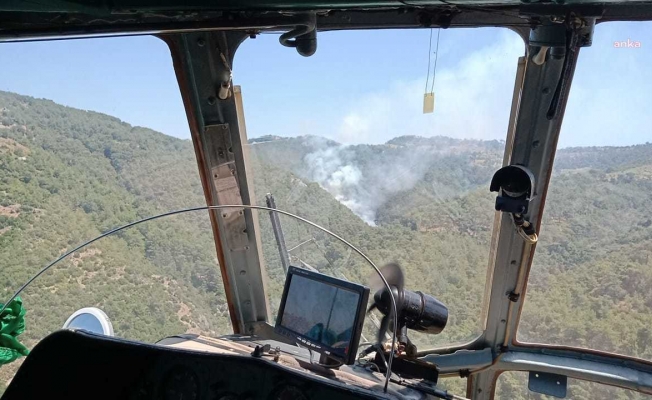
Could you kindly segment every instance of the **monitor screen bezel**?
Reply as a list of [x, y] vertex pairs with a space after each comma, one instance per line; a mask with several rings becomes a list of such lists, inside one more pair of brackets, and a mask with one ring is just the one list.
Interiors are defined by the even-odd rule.
[[[275, 332], [293, 340], [298, 344], [333, 359], [348, 365], [354, 364], [357, 355], [357, 351], [362, 331], [370, 289], [362, 285], [339, 279], [319, 273], [296, 267], [290, 266], [287, 273], [285, 284], [275, 326]], [[341, 349], [336, 349], [319, 342], [317, 343], [312, 339], [290, 329], [282, 325], [282, 318], [284, 314], [287, 298], [292, 279], [296, 275], [297, 275], [335, 287], [351, 291], [358, 294], [359, 298], [349, 345], [349, 353], [343, 357], [340, 353]]]

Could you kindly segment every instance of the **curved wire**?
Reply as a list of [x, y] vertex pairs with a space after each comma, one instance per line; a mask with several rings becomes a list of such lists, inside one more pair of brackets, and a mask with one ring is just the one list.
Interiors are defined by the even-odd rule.
[[[73, 253], [105, 237], [139, 224], [169, 216], [184, 213], [205, 210], [215, 210], [231, 208], [239, 208], [277, 212], [303, 222], [324, 232], [330, 235], [351, 248], [370, 264], [378, 275], [389, 292], [392, 293], [391, 287], [380, 270], [373, 261], [360, 250], [343, 238], [327, 229], [317, 224], [295, 214], [285, 211], [262, 206], [250, 205], [217, 205], [215, 206], [206, 206], [194, 207], [171, 211], [164, 213], [144, 218], [107, 231], [65, 253], [43, 268], [18, 289], [0, 309], [0, 314], [4, 311], [11, 302], [29, 285], [52, 267]], [[393, 320], [394, 327], [392, 337], [392, 344], [388, 359], [387, 372], [384, 385], [384, 391], [387, 392], [388, 385], [391, 375], [391, 368], [394, 355], [397, 332], [397, 317]], [[393, 314], [397, 316], [397, 305], [394, 296], [390, 296]]]
[[537, 243], [538, 241], [538, 236], [536, 232], [531, 235], [529, 235], [524, 231], [523, 226], [520, 225], [516, 223], [516, 220], [514, 215], [512, 213], [512, 221], [518, 234], [525, 242], [530, 244], [532, 245]]
[[531, 235], [529, 235], [524, 231], [522, 227], [517, 227], [517, 232], [522, 239], [526, 242], [530, 244], [534, 244], [538, 242], [538, 236], [535, 232]]

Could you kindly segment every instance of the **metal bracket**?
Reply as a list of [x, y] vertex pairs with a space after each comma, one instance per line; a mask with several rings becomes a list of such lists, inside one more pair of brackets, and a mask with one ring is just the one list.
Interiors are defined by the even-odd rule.
[[567, 392], [567, 377], [563, 375], [554, 374], [536, 371], [530, 371], [529, 375], [528, 386], [529, 390], [533, 392], [565, 399]]
[[[223, 224], [226, 228], [225, 236], [229, 246], [229, 251], [240, 251], [247, 250], [248, 242], [246, 223], [243, 209], [233, 208], [228, 211], [224, 210], [221, 215]], [[214, 178], [214, 182], [218, 196], [218, 202], [221, 204], [235, 205], [242, 204], [242, 200], [238, 197], [239, 191], [236, 178], [233, 176], [236, 170], [223, 166], [211, 168]]]
[[[638, 391], [648, 394], [652, 394], [652, 363], [623, 357], [615, 357], [607, 353], [584, 350], [561, 348], [556, 348], [552, 346], [540, 347], [520, 345], [501, 355], [497, 362], [492, 366], [492, 371], [533, 371], [589, 381], [593, 381]], [[560, 386], [564, 383], [560, 380]]]
[[419, 360], [431, 363], [436, 365], [441, 375], [463, 375], [463, 371], [474, 370], [485, 368], [491, 365], [493, 360], [492, 350], [489, 347], [481, 350], [459, 350], [451, 354], [444, 354], [440, 355], [432, 354], [424, 356]]
[[[207, 161], [210, 166], [213, 185], [216, 195], [218, 204], [227, 204], [232, 205], [243, 204], [240, 190], [233, 152], [231, 145], [230, 132], [228, 124], [205, 126], [205, 136], [212, 139], [205, 142]], [[249, 244], [243, 209], [239, 208], [225, 210], [221, 210], [220, 216], [222, 224], [225, 228], [225, 237], [229, 247], [229, 251], [244, 251]]]

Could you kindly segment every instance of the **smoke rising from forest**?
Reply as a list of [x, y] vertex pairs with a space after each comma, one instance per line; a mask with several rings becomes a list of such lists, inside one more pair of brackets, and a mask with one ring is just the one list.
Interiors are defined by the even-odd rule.
[[335, 197], [341, 203], [349, 208], [369, 225], [375, 225], [377, 211], [393, 194], [413, 188], [418, 181], [422, 179], [430, 164], [429, 158], [423, 156], [424, 151], [396, 147], [391, 153], [385, 151], [384, 146], [359, 146], [331, 145], [321, 142], [314, 151], [305, 156], [304, 161], [308, 169], [307, 173], [308, 178], [318, 183]]

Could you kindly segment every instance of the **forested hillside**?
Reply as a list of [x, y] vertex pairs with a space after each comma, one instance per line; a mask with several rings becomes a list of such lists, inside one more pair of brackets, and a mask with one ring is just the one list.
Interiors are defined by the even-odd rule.
[[[493, 195], [487, 190], [490, 177], [502, 163], [502, 142], [402, 136], [381, 145], [346, 146], [318, 137], [279, 138], [270, 136], [250, 140], [249, 152], [258, 204], [264, 204], [265, 193], [274, 193], [278, 207], [322, 224], [361, 248], [377, 263], [396, 261], [406, 268], [408, 288], [432, 293], [450, 307], [449, 325], [440, 336], [413, 335], [420, 349], [470, 340], [479, 334], [493, 218]], [[130, 125], [107, 115], [64, 107], [51, 102], [0, 91], [0, 294], [5, 298], [45, 264], [67, 250], [109, 228], [172, 209], [205, 204], [191, 142]], [[519, 340], [583, 346], [652, 359], [652, 260], [652, 144], [616, 148], [575, 148], [559, 150], [519, 333]], [[231, 330], [207, 212], [198, 212], [147, 223], [96, 243], [44, 275], [22, 296], [27, 310], [27, 330], [22, 337], [29, 347], [61, 325], [76, 308], [94, 305], [108, 312], [118, 336], [153, 342], [167, 335], [189, 331], [218, 336]], [[294, 263], [307, 263], [328, 273], [364, 283], [372, 270], [356, 255], [320, 232], [282, 216], [287, 242]], [[268, 294], [273, 310], [277, 308], [284, 279], [267, 214], [259, 212], [265, 264], [269, 277]], [[511, 376], [499, 391], [504, 398], [538, 398], [523, 390], [524, 383]], [[609, 391], [588, 393], [582, 383], [576, 383], [577, 399], [613, 398]], [[0, 368], [0, 379], [6, 383], [19, 363]], [[367, 323], [364, 335], [374, 336], [373, 325]]]
[[[0, 254], [2, 297], [6, 297], [42, 267], [68, 249], [113, 227], [183, 205], [201, 205], [203, 200], [191, 143], [171, 138], [146, 129], [133, 127], [109, 116], [63, 107], [51, 102], [0, 92], [0, 162], [3, 173], [0, 179]], [[23, 297], [27, 311], [27, 329], [22, 338], [29, 347], [50, 332], [59, 328], [72, 311], [80, 307], [96, 305], [106, 310], [111, 317], [116, 331], [122, 336], [151, 342], [171, 334], [188, 330], [220, 334], [230, 332], [220, 275], [216, 267], [214, 246], [207, 215], [193, 214], [142, 225], [96, 243], [50, 271], [28, 288]], [[0, 369], [4, 379], [12, 375], [13, 365]]]

